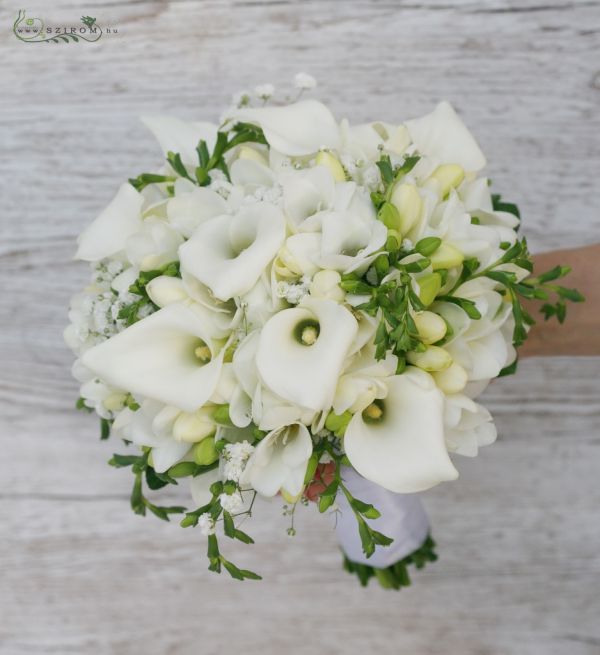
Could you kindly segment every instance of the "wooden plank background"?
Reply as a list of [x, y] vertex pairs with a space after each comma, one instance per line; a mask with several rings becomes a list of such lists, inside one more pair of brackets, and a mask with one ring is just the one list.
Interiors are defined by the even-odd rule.
[[71, 356], [62, 342], [68, 298], [87, 278], [86, 266], [72, 262], [75, 235], [99, 212], [122, 179], [156, 165], [159, 153], [136, 117], [163, 111], [189, 119], [216, 118], [232, 92], [270, 80], [282, 89], [300, 69], [318, 77], [321, 97], [353, 121], [377, 118], [393, 121], [428, 111], [439, 98], [452, 100], [480, 140], [496, 187], [521, 205], [533, 250], [590, 243], [600, 235], [600, 3], [595, 1], [517, 0], [403, 2], [364, 0], [112, 1], [89, 4], [68, 0], [28, 7], [28, 13], [74, 25], [84, 13], [119, 31], [95, 44], [48, 45], [19, 43], [9, 31], [20, 4], [2, 1], [0, 12], [1, 199], [0, 294], [0, 654], [181, 655], [241, 652], [247, 655], [319, 652], [334, 654], [583, 655], [600, 654], [600, 500], [599, 359], [547, 359], [525, 362], [517, 377], [496, 382], [485, 396], [497, 419], [501, 439], [476, 460], [458, 459], [461, 479], [425, 494], [442, 559], [414, 578], [415, 586], [396, 594], [371, 587], [363, 591], [342, 570], [329, 522], [314, 511], [300, 512], [298, 537], [288, 539], [278, 503], [261, 505], [251, 528], [257, 545], [235, 549], [234, 559], [264, 574], [265, 582], [240, 584], [207, 572], [201, 535], [128, 511], [129, 475], [105, 465], [116, 444], [98, 442], [96, 422], [72, 410], [77, 388], [69, 373]]

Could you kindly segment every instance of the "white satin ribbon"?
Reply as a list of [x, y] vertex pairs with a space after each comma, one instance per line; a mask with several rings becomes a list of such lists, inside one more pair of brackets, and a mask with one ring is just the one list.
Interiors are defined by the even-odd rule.
[[336, 531], [338, 541], [345, 554], [352, 562], [369, 565], [378, 568], [387, 568], [417, 550], [424, 542], [429, 532], [429, 521], [418, 494], [399, 494], [389, 491], [362, 477], [353, 468], [345, 467], [341, 473], [345, 485], [353, 496], [359, 500], [373, 505], [381, 514], [380, 518], [367, 521], [371, 527], [394, 540], [390, 546], [377, 546], [373, 555], [369, 559], [363, 554], [356, 518], [344, 494], [340, 492], [336, 498], [340, 511], [337, 516]]

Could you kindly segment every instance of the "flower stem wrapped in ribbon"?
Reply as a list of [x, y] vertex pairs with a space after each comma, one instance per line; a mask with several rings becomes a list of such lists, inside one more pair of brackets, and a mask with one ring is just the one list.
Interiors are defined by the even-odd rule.
[[[164, 520], [179, 514], [182, 527], [198, 526], [206, 537], [209, 569], [243, 580], [261, 577], [227, 560], [222, 537], [254, 543], [240, 523], [253, 513], [256, 497], [282, 497], [293, 535], [296, 508], [314, 501], [319, 511], [335, 517], [347, 568], [365, 584], [373, 576], [385, 587], [397, 589], [409, 583], [407, 566], [435, 560], [428, 522], [416, 493], [459, 477], [451, 454], [473, 456], [497, 437], [491, 414], [475, 400], [493, 378], [516, 372], [517, 351], [534, 320], [523, 307], [522, 299], [545, 299], [544, 315], [564, 320], [567, 301], [583, 301], [580, 293], [556, 283], [570, 271], [560, 266], [534, 277], [526, 241], [517, 235], [520, 219], [517, 207], [490, 193], [482, 151], [452, 107], [443, 101], [432, 113], [417, 119], [356, 125], [338, 121], [323, 103], [298, 97], [315, 84], [311, 76], [299, 75], [297, 101], [279, 106], [272, 103], [273, 86], [258, 86], [255, 99], [243, 93], [218, 125], [159, 117], [144, 119], [163, 150], [164, 165], [124, 183], [106, 209], [79, 237], [77, 257], [92, 264], [91, 284], [72, 299], [65, 339], [77, 356], [72, 372], [82, 385], [77, 406], [100, 415], [102, 439], [114, 433], [124, 439], [129, 451], [114, 455], [109, 464], [133, 471], [132, 509], [139, 514], [152, 513]], [[185, 479], [190, 483], [190, 505], [160, 507], [151, 498], [152, 492]]]

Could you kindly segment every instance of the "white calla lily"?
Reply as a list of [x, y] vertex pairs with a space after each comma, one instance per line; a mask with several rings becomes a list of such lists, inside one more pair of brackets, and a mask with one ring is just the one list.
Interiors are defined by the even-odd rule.
[[422, 117], [410, 120], [405, 123], [411, 138], [419, 153], [433, 158], [442, 163], [455, 163], [461, 165], [467, 171], [479, 171], [485, 166], [486, 160], [477, 143], [451, 105], [445, 101], [438, 104], [434, 111]]
[[280, 491], [292, 497], [298, 496], [303, 488], [308, 461], [312, 453], [313, 443], [308, 429], [302, 423], [296, 423], [272, 431], [259, 442], [247, 463], [240, 480], [241, 484], [248, 484], [259, 493], [264, 496], [270, 497], [276, 495]]
[[333, 116], [328, 108], [320, 102], [313, 100], [306, 100], [294, 104], [278, 107], [242, 108], [234, 110], [230, 113], [229, 118], [257, 124], [263, 129], [267, 141], [273, 149], [287, 156], [304, 156], [313, 154], [323, 148], [336, 149], [340, 146], [340, 137], [339, 128]]
[[173, 117], [163, 116], [144, 116], [141, 120], [156, 138], [165, 155], [169, 152], [180, 153], [183, 163], [197, 165], [198, 155], [196, 151], [196, 147], [201, 139], [206, 141], [208, 149], [212, 150], [216, 140], [217, 126], [207, 122], [187, 122]]
[[101, 378], [116, 386], [126, 389], [135, 394], [157, 400], [190, 412], [197, 410], [210, 398], [219, 380], [224, 352], [221, 339], [224, 335], [215, 325], [209, 311], [198, 305], [177, 303], [168, 306], [143, 319], [112, 338], [86, 351], [82, 357], [83, 363]]
[[275, 205], [265, 202], [257, 202], [242, 208], [232, 216], [221, 216], [210, 220], [200, 225], [192, 237], [180, 247], [179, 251], [182, 268], [188, 273], [207, 286], [217, 298], [223, 301], [247, 293], [256, 284], [264, 269], [275, 256], [285, 237], [285, 220], [282, 212]]
[[127, 238], [142, 228], [141, 210], [144, 199], [142, 195], [129, 184], [123, 184], [113, 199], [97, 218], [82, 232], [78, 239], [78, 248], [75, 258], [87, 261], [97, 261], [115, 254], [124, 249]]
[[437, 389], [431, 375], [409, 366], [403, 374], [389, 378], [387, 382], [388, 392], [386, 399], [370, 406], [362, 412], [356, 413], [348, 425], [344, 438], [344, 448], [351, 463], [362, 476], [391, 491], [399, 493], [412, 493], [425, 490], [443, 481], [456, 479], [459, 475], [449, 458], [444, 439], [444, 395]]
[[315, 410], [325, 409], [331, 405], [338, 378], [349, 350], [358, 332], [357, 322], [350, 311], [333, 301], [312, 299], [306, 296], [297, 307], [281, 311], [273, 316], [265, 325], [261, 333], [256, 359], [258, 371], [266, 386], [279, 396], [297, 405]]
[[298, 227], [309, 217], [321, 211], [333, 209], [335, 196], [335, 181], [329, 169], [322, 166], [317, 166], [312, 168], [297, 170], [291, 170], [281, 175], [281, 181], [283, 197], [283, 204], [286, 214], [290, 219], [293, 227]]

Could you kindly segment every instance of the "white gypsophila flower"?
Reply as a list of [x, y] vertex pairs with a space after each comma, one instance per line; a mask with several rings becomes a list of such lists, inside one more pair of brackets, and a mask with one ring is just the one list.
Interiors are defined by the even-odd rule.
[[303, 72], [298, 72], [294, 77], [294, 86], [299, 89], [305, 90], [309, 90], [314, 89], [317, 85], [316, 79], [312, 76], [308, 74]]
[[209, 536], [215, 534], [215, 522], [212, 518], [209, 513], [204, 513], [200, 515], [198, 520], [198, 524], [200, 531], [203, 536]]
[[240, 442], [228, 444], [224, 447], [222, 455], [222, 461], [223, 479], [238, 482], [243, 472], [245, 466], [249, 458], [254, 451], [254, 447], [246, 440]]
[[298, 305], [309, 292], [311, 283], [311, 277], [306, 275], [305, 275], [296, 282], [290, 282], [282, 281], [277, 283], [276, 292], [278, 297], [284, 299], [289, 303], [293, 305]]
[[261, 100], [266, 101], [274, 95], [275, 89], [274, 85], [269, 83], [256, 86], [254, 90], [254, 94]]
[[219, 499], [221, 506], [226, 512], [233, 513], [239, 511], [243, 506], [243, 499], [241, 494], [239, 491], [235, 491], [230, 494], [224, 493], [220, 494]]
[[[120, 309], [140, 298], [127, 290], [137, 276], [137, 269], [131, 268], [123, 270], [125, 265], [119, 260], [103, 260], [92, 266], [92, 274], [90, 283], [81, 293], [77, 294], [71, 299], [69, 315], [70, 325], [65, 329], [64, 336], [66, 343], [76, 354], [80, 354], [89, 348], [121, 332], [126, 326], [125, 320], [119, 319]], [[152, 307], [148, 304], [148, 310], [152, 312]]]

